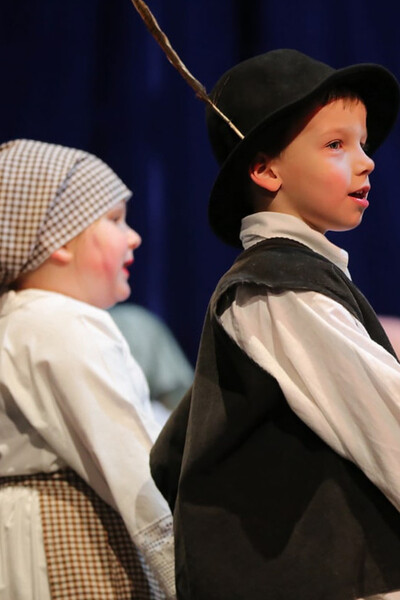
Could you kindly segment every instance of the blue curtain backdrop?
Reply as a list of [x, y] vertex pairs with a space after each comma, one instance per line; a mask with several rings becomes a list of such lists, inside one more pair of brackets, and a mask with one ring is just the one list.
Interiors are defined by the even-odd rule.
[[[112, 166], [135, 193], [129, 209], [129, 221], [144, 237], [131, 275], [132, 300], [149, 308], [167, 321], [189, 357], [194, 363], [205, 310], [215, 283], [237, 254], [211, 234], [207, 220], [207, 198], [218, 169], [208, 144], [204, 121], [204, 106], [167, 60], [128, 0], [0, 0], [0, 92], [0, 142], [21, 136], [83, 148], [96, 154]], [[188, 68], [210, 90], [221, 73], [238, 61], [274, 48], [293, 47], [337, 67], [359, 62], [377, 62], [385, 65], [400, 78], [399, 7], [383, 0], [338, 0], [334, 2], [281, 0], [147, 0], [150, 7]], [[400, 133], [399, 124], [377, 154], [369, 208], [359, 229], [329, 237], [350, 252], [350, 266], [353, 278], [379, 313], [400, 315], [400, 207], [398, 177], [400, 166]]]

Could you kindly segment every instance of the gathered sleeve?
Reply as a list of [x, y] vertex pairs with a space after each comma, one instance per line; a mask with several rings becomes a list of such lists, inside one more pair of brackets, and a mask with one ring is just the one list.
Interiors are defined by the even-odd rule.
[[312, 291], [254, 295], [254, 289], [243, 286], [237, 289], [235, 301], [221, 316], [221, 322], [225, 330], [248, 355], [277, 380], [292, 410], [320, 437], [336, 452], [355, 463], [400, 511], [400, 366], [394, 357], [371, 339], [362, 324], [338, 303], [323, 295]]
[[[97, 309], [82, 315], [63, 313], [47, 314], [37, 322], [38, 314], [25, 314], [26, 323], [17, 320], [16, 331], [5, 339], [2, 354], [2, 368], [6, 369], [8, 386], [19, 409], [46, 446], [60, 457], [92, 487], [98, 495], [122, 516], [133, 542], [141, 551], [158, 579], [168, 598], [175, 598], [172, 519], [167, 503], [158, 491], [150, 475], [149, 462], [150, 450], [159, 432], [159, 427], [153, 417], [149, 401], [147, 384], [142, 372], [130, 354], [127, 346], [110, 316]], [[24, 336], [24, 326], [29, 334]], [[18, 338], [18, 349], [14, 346]]]

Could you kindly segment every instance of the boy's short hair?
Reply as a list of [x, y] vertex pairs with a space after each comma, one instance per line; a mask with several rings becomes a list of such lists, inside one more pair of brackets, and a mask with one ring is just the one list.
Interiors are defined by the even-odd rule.
[[[272, 125], [267, 140], [259, 139], [260, 146], [255, 153], [262, 152], [270, 158], [276, 158], [285, 149], [294, 138], [304, 127], [307, 121], [314, 111], [325, 106], [331, 102], [338, 99], [359, 101], [363, 102], [362, 97], [355, 91], [345, 87], [333, 87], [335, 88], [325, 90], [311, 99], [309, 103], [301, 107], [285, 118], [278, 120]], [[255, 154], [246, 166], [246, 171], [252, 160]]]
[[19, 139], [0, 144], [0, 290], [3, 290], [20, 276], [33, 270], [41, 264], [56, 250], [80, 233], [119, 202], [128, 200], [132, 193], [110, 168], [99, 158], [84, 151], [34, 140]]
[[394, 76], [382, 66], [373, 64], [359, 64], [336, 70], [293, 49], [282, 49], [268, 52], [237, 64], [220, 78], [210, 94], [212, 101], [243, 135], [242, 140], [217, 113], [212, 107], [207, 106], [207, 122], [210, 141], [215, 155], [221, 167], [210, 196], [209, 205], [209, 220], [214, 231], [222, 240], [231, 245], [241, 247], [239, 238], [241, 219], [252, 210], [247, 201], [244, 186], [247, 181], [247, 169], [253, 156], [262, 146], [276, 152], [287, 144], [286, 136], [292, 124], [308, 111], [311, 103], [333, 89], [346, 89], [360, 97], [367, 109], [368, 144], [371, 154], [377, 149], [391, 130], [398, 113], [400, 98], [399, 84]]

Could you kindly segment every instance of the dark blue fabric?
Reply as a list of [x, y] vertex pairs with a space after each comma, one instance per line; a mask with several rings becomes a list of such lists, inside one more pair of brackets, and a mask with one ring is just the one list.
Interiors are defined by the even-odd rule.
[[[0, 142], [17, 137], [27, 137], [79, 147], [93, 152], [110, 164], [134, 192], [128, 219], [144, 238], [132, 274], [132, 300], [153, 310], [168, 323], [191, 360], [195, 359], [205, 309], [215, 283], [237, 254], [213, 236], [207, 222], [207, 198], [218, 169], [208, 144], [204, 122], [204, 105], [170, 64], [128, 0], [0, 0], [1, 96]], [[400, 50], [399, 37], [400, 7], [385, 0], [337, 0], [333, 2], [282, 0], [147, 0], [150, 7], [188, 68], [209, 90], [221, 74], [240, 59], [278, 47], [294, 47], [336, 67], [358, 62], [377, 62], [386, 65], [400, 78]], [[378, 312], [400, 314], [399, 207], [397, 175], [400, 167], [399, 125], [375, 157], [378, 166], [372, 176], [371, 204], [359, 229], [329, 237], [350, 251], [352, 276]]]

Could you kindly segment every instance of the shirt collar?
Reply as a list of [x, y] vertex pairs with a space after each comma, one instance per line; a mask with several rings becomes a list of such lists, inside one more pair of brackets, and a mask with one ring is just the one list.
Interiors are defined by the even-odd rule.
[[332, 262], [344, 272], [349, 278], [348, 263], [348, 253], [332, 243], [322, 234], [312, 229], [304, 222], [295, 216], [281, 213], [269, 212], [257, 212], [242, 219], [240, 238], [245, 249], [263, 240], [278, 237], [288, 238], [301, 243], [307, 246], [314, 251], [320, 254]]

